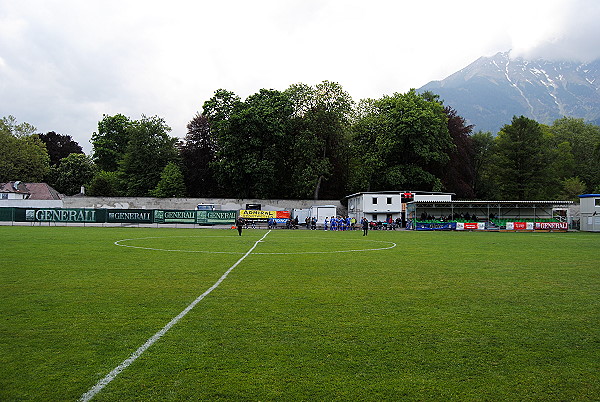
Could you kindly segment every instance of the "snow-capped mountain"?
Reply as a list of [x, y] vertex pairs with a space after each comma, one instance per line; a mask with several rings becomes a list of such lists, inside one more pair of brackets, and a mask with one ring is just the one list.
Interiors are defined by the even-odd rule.
[[433, 81], [420, 88], [418, 92], [430, 91], [439, 95], [445, 104], [452, 107], [471, 124], [475, 124], [474, 131], [490, 131], [495, 134], [504, 124], [510, 124], [513, 116], [525, 116], [544, 124], [551, 124], [555, 120], [564, 116], [580, 118], [595, 124], [600, 124], [600, 60], [585, 64], [565, 61], [555, 62], [544, 60], [526, 60], [522, 58], [511, 58], [509, 52], [503, 52], [490, 57], [483, 57], [466, 67], [441, 81]]

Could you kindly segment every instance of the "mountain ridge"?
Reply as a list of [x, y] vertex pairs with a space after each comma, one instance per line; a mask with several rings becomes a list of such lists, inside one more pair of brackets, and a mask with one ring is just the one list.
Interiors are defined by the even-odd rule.
[[528, 60], [521, 57], [511, 57], [509, 52], [500, 52], [490, 57], [481, 57], [462, 69], [439, 81], [432, 81], [417, 90], [419, 93], [430, 91], [440, 96], [445, 105], [452, 107], [474, 127], [474, 131], [490, 131], [496, 134], [504, 124], [510, 124], [513, 116], [525, 116], [544, 124], [552, 124], [554, 120], [567, 116], [583, 119], [594, 124], [600, 124], [600, 59], [587, 63], [572, 61], [551, 61], [542, 59]]

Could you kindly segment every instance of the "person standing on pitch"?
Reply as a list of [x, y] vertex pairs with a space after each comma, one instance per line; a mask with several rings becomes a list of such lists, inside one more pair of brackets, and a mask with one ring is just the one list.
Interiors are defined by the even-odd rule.
[[368, 234], [369, 227], [369, 223], [367, 219], [364, 217], [363, 216], [362, 220], [363, 236], [367, 236]]
[[242, 217], [238, 217], [236, 224], [239, 235], [240, 236], [242, 235], [242, 231], [244, 223], [244, 219]]

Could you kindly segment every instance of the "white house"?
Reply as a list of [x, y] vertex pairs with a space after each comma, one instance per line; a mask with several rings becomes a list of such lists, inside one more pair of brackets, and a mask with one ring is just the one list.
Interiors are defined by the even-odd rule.
[[13, 181], [15, 182], [1, 183], [0, 186], [0, 200], [19, 200], [28, 199], [31, 195], [25, 184], [19, 181]]
[[587, 231], [600, 232], [600, 194], [585, 194], [579, 196], [580, 200], [580, 230]]
[[63, 207], [63, 203], [62, 196], [52, 187], [45, 183], [26, 183], [19, 181], [10, 181], [12, 182], [0, 183], [0, 207], [30, 207], [53, 208], [59, 208]]
[[405, 223], [406, 203], [414, 201], [435, 201], [440, 202], [447, 201], [451, 201], [453, 193], [449, 193], [418, 191], [383, 191], [381, 192], [362, 192], [350, 195], [345, 198], [348, 200], [348, 214], [350, 218], [354, 218], [359, 222], [364, 216], [370, 221], [376, 222], [380, 221], [383, 222], [390, 219], [395, 220], [399, 218]]

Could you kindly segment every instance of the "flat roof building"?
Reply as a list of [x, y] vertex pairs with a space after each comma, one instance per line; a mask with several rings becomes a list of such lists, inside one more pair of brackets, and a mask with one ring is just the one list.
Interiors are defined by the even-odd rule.
[[585, 231], [600, 232], [600, 194], [585, 194], [579, 196], [580, 200], [580, 230]]
[[433, 192], [423, 191], [381, 191], [379, 192], [361, 192], [350, 195], [346, 197], [347, 201], [348, 216], [359, 221], [365, 216], [370, 222], [385, 222], [390, 220], [395, 221], [399, 219], [406, 223], [406, 207], [408, 203], [415, 201], [451, 201], [454, 193]]

